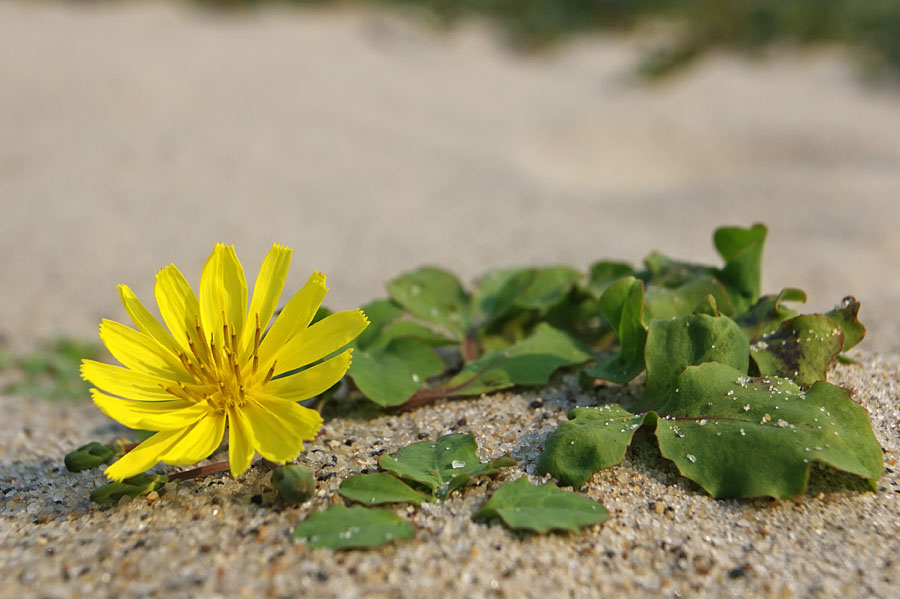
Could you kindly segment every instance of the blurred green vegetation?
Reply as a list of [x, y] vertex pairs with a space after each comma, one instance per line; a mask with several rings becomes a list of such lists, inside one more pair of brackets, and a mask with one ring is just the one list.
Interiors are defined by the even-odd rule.
[[0, 349], [0, 388], [5, 393], [25, 396], [31, 398], [57, 400], [79, 400], [89, 398], [90, 385], [81, 379], [79, 369], [82, 358], [97, 359], [104, 355], [103, 347], [96, 343], [77, 341], [66, 338], [60, 338], [43, 344], [34, 352], [21, 356], [12, 355], [8, 350]]
[[[629, 32], [639, 27], [661, 25], [664, 32], [658, 46], [645, 57], [639, 71], [650, 78], [666, 75], [688, 64], [710, 50], [721, 49], [753, 54], [775, 45], [839, 44], [851, 48], [867, 69], [885, 74], [900, 75], [900, 1], [896, 0], [280, 0], [289, 4], [316, 5], [339, 4], [386, 4], [404, 7], [432, 17], [444, 24], [452, 24], [468, 16], [483, 17], [498, 24], [515, 46], [524, 49], [540, 48], [572, 34], [599, 30]], [[193, 0], [201, 5], [235, 8], [261, 4], [268, 0]]]

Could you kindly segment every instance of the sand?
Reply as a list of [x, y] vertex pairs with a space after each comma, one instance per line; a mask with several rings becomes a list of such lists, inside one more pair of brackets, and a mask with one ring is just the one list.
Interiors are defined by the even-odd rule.
[[[439, 404], [406, 415], [332, 422], [304, 458], [318, 473], [331, 473], [313, 503], [282, 509], [256, 470], [237, 482], [221, 475], [101, 512], [86, 501], [101, 474], [64, 472], [61, 457], [75, 445], [121, 432], [88, 403], [60, 404], [9, 396], [0, 398], [7, 425], [0, 429], [0, 597], [167, 597], [660, 596], [887, 597], [900, 593], [900, 496], [896, 472], [900, 280], [897, 276], [900, 183], [900, 108], [896, 90], [866, 86], [835, 50], [786, 54], [761, 63], [714, 55], [681, 77], [652, 87], [633, 79], [639, 40], [588, 37], [530, 59], [512, 53], [485, 27], [474, 24], [443, 34], [402, 16], [358, 10], [269, 10], [217, 15], [165, 3], [29, 3], [0, 1], [0, 337], [16, 352], [59, 334], [91, 339], [101, 318], [123, 319], [114, 285], [126, 282], [150, 305], [154, 272], [172, 260], [195, 282], [213, 242], [234, 242], [249, 274], [274, 240], [296, 248], [289, 288], [296, 289], [314, 268], [329, 273], [329, 307], [351, 308], [382, 294], [385, 280], [422, 263], [440, 263], [468, 280], [494, 265], [567, 263], [583, 269], [599, 257], [638, 261], [654, 247], [683, 258], [715, 263], [709, 235], [717, 225], [766, 222], [771, 230], [763, 267], [766, 291], [794, 285], [810, 293], [809, 310], [825, 310], [849, 293], [861, 299], [868, 331], [859, 367], [840, 366], [832, 376], [868, 408], [890, 467], [875, 493], [864, 493], [850, 480], [815, 471], [809, 493], [793, 501], [715, 501], [684, 480], [644, 442], [621, 465], [596, 475], [582, 491], [608, 506], [613, 519], [575, 535], [532, 537], [472, 522], [471, 515], [502, 481], [533, 474], [539, 447], [571, 406], [604, 400], [563, 375], [545, 389]], [[287, 531], [308, 513], [329, 504], [341, 476], [373, 466], [378, 450], [393, 452], [424, 433], [431, 439], [450, 431], [475, 433], [486, 459], [510, 451], [521, 465], [495, 482], [480, 482], [440, 504], [405, 514], [417, 527], [416, 540], [372, 551], [336, 554], [290, 545]]]

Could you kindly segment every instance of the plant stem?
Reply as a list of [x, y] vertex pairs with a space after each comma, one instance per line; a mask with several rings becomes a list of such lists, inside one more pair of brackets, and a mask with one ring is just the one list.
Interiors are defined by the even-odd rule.
[[211, 474], [227, 471], [230, 467], [230, 462], [227, 460], [210, 464], [189, 470], [172, 473], [167, 475], [170, 480], [187, 480]]
[[466, 362], [471, 362], [477, 360], [480, 354], [480, 349], [476, 330], [471, 330], [467, 333], [463, 342], [460, 347], [460, 351], [463, 359]]

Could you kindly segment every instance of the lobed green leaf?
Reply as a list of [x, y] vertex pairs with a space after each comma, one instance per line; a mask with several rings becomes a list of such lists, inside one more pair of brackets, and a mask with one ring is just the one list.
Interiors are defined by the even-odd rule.
[[641, 408], [665, 411], [665, 404], [671, 396], [678, 376], [689, 366], [714, 361], [724, 363], [746, 373], [749, 365], [749, 342], [739, 327], [727, 316], [715, 317], [703, 314], [696, 314], [667, 320], [653, 320], [649, 327], [645, 352], [647, 379], [645, 394], [641, 404]]
[[543, 533], [553, 530], [561, 530], [575, 532], [581, 527], [602, 522], [610, 517], [602, 505], [586, 497], [557, 488], [553, 483], [534, 486], [524, 477], [512, 482], [503, 484], [473, 517], [477, 519], [486, 519], [499, 518], [509, 528]]
[[553, 373], [560, 368], [580, 364], [590, 360], [592, 356], [583, 345], [565, 333], [545, 323], [540, 323], [529, 337], [510, 346], [503, 350], [488, 351], [477, 360], [468, 364], [446, 384], [449, 394], [458, 396], [482, 394], [519, 385], [530, 386], [546, 384]]
[[636, 430], [643, 424], [646, 415], [631, 413], [617, 404], [610, 404], [592, 408], [576, 408], [568, 413], [568, 422], [562, 424], [548, 438], [538, 464], [538, 472], [542, 474], [551, 473], [561, 484], [576, 487], [583, 485], [593, 473], [621, 462]]
[[798, 316], [784, 322], [776, 331], [763, 335], [751, 348], [751, 354], [760, 374], [787, 377], [802, 386], [808, 386], [817, 381], [825, 381], [828, 366], [837, 358], [844, 344], [844, 335], [837, 322], [826, 316], [819, 314]]
[[451, 434], [434, 441], [425, 441], [409, 445], [400, 451], [396, 456], [382, 455], [379, 461], [380, 467], [401, 479], [425, 486], [442, 499], [460, 487], [471, 482], [478, 476], [492, 476], [500, 472], [499, 468], [513, 466], [516, 462], [507, 456], [484, 463], [479, 460], [476, 454], [477, 446], [473, 434]]
[[444, 363], [431, 347], [425, 343], [413, 338], [395, 338], [385, 348], [368, 350], [355, 350], [348, 374], [363, 394], [374, 402], [382, 406], [392, 406], [402, 404], [421, 388], [427, 379], [444, 371]]
[[341, 482], [338, 492], [346, 498], [367, 505], [374, 505], [390, 503], [407, 503], [418, 506], [423, 502], [434, 501], [432, 497], [426, 495], [412, 488], [394, 476], [384, 473], [370, 473], [352, 476]]
[[737, 227], [721, 227], [714, 232], [714, 245], [727, 264], [716, 272], [716, 276], [725, 286], [732, 300], [736, 314], [743, 313], [759, 299], [761, 287], [761, 267], [763, 247], [767, 236], [767, 228], [763, 225], [757, 224], [748, 229]]
[[311, 514], [306, 520], [296, 527], [292, 536], [293, 540], [302, 542], [312, 548], [327, 548], [333, 550], [376, 547], [398, 539], [410, 539], [415, 535], [413, 526], [395, 514], [387, 510], [358, 507], [348, 508], [342, 505], [333, 505], [329, 509]]
[[658, 421], [656, 433], [662, 455], [674, 462], [683, 475], [693, 480], [714, 497], [745, 497], [768, 496], [784, 499], [805, 491], [812, 461], [819, 461], [837, 469], [858, 475], [873, 483], [880, 477], [883, 467], [881, 449], [871, 429], [866, 411], [851, 400], [847, 390], [819, 381], [806, 391], [788, 379], [778, 377], [748, 378], [740, 371], [724, 364], [709, 363], [687, 368], [680, 377], [667, 414]]

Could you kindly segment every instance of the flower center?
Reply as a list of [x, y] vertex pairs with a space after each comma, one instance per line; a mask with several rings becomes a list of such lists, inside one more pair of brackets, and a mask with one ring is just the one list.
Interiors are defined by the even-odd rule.
[[256, 318], [256, 327], [252, 349], [247, 357], [242, 357], [234, 325], [227, 322], [223, 311], [222, 318], [222, 334], [217, 344], [216, 334], [212, 333], [206, 339], [199, 317], [195, 317], [195, 331], [186, 331], [187, 341], [191, 354], [178, 352], [178, 357], [185, 369], [195, 380], [195, 384], [178, 383], [179, 388], [165, 387], [166, 391], [181, 399], [194, 402], [208, 401], [211, 407], [222, 413], [233, 407], [240, 407], [245, 403], [248, 389], [262, 387], [270, 381], [275, 371], [274, 362], [264, 378], [260, 380], [258, 375], [259, 359], [258, 355], [262, 331], [257, 313]]

